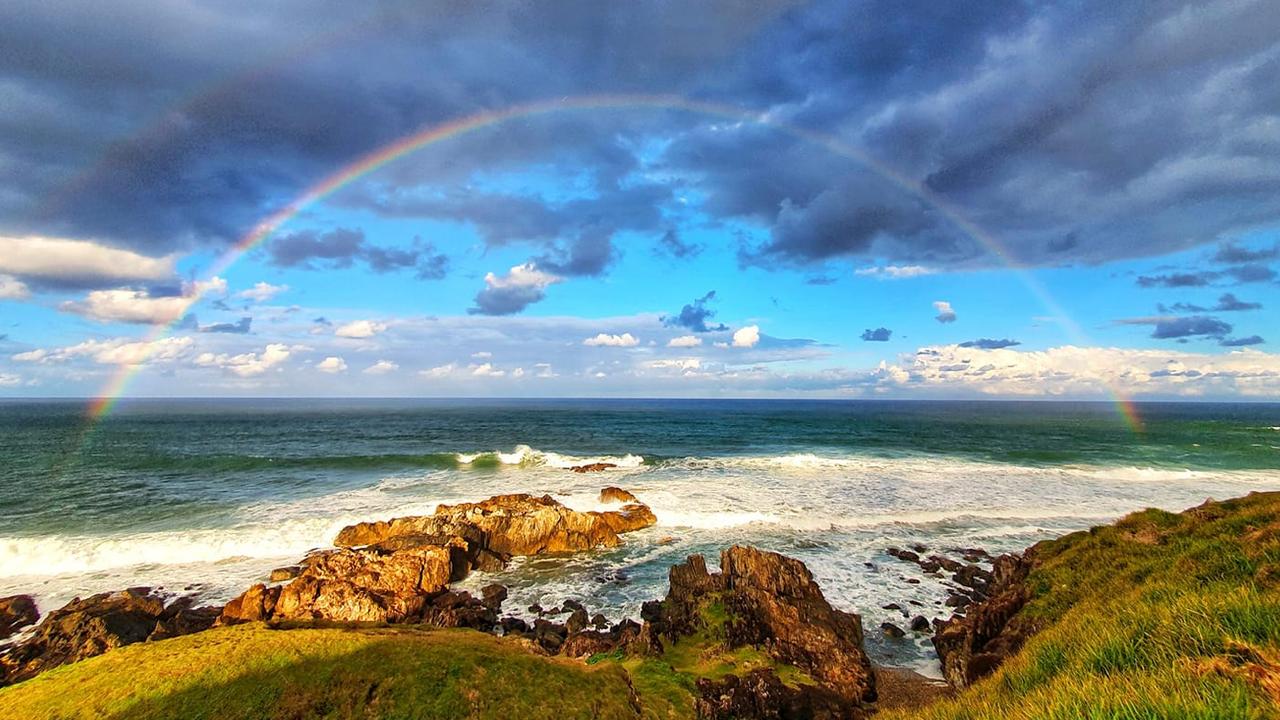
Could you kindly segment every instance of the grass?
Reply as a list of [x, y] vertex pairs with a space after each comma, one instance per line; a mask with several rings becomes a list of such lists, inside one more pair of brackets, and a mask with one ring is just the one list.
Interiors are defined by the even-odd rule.
[[1038, 546], [1041, 563], [1029, 578], [1034, 595], [1019, 617], [1044, 629], [992, 676], [948, 700], [921, 710], [886, 714], [885, 718], [940, 720], [995, 718], [1093, 718], [1144, 720], [1158, 718], [1280, 718], [1280, 581], [1280, 493], [1267, 493], [1205, 506], [1180, 514], [1150, 510], [1130, 515], [1115, 525], [1073, 534]]
[[253, 623], [123, 648], [79, 663], [59, 668], [0, 692], [0, 718], [57, 718], [170, 719], [175, 718], [262, 719], [343, 718], [490, 718], [509, 720], [516, 718], [637, 718], [625, 673], [615, 663], [592, 666], [534, 655], [514, 643], [473, 631], [405, 628], [272, 630]]

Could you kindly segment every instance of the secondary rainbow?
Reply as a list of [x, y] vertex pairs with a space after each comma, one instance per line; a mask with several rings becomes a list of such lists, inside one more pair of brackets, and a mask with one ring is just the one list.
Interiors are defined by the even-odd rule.
[[[761, 125], [823, 147], [836, 154], [854, 161], [903, 190], [923, 200], [1012, 269], [1077, 343], [1089, 344], [1083, 332], [1032, 274], [995, 238], [927, 188], [864, 151], [833, 136], [793, 125], [765, 113], [752, 112], [734, 106], [671, 95], [623, 94], [598, 94], [537, 101], [475, 114], [426, 128], [373, 151], [331, 174], [255, 225], [212, 265], [206, 276], [214, 277], [223, 272], [247, 252], [264, 242], [298, 213], [358, 179], [398, 159], [433, 144], [513, 120], [566, 111], [647, 109], [684, 112]], [[197, 291], [189, 293], [186, 304], [170, 323], [156, 326], [147, 336], [137, 364], [121, 366], [90, 405], [88, 413], [91, 424], [108, 414], [146, 359], [150, 345], [171, 332], [203, 294]], [[1142, 424], [1134, 404], [1116, 387], [1108, 387], [1121, 417], [1134, 433], [1142, 431]]]

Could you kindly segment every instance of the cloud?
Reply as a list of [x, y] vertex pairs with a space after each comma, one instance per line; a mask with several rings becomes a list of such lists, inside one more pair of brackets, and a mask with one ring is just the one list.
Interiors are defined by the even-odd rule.
[[388, 360], [380, 360], [361, 371], [366, 374], [377, 375], [384, 375], [398, 370], [400, 366], [396, 363]]
[[888, 279], [893, 280], [914, 278], [934, 274], [937, 270], [919, 265], [889, 265], [885, 266], [871, 266], [855, 269], [855, 275], [873, 277], [877, 279]]
[[44, 364], [65, 362], [86, 356], [99, 364], [130, 365], [169, 362], [183, 358], [190, 352], [193, 342], [191, 338], [183, 336], [165, 338], [153, 341], [140, 341], [129, 338], [118, 338], [110, 340], [88, 340], [74, 345], [53, 349], [38, 348], [11, 356], [14, 361]]
[[715, 311], [706, 307], [709, 302], [715, 298], [717, 292], [713, 290], [689, 304], [684, 305], [678, 315], [672, 316], [664, 316], [660, 319], [666, 327], [682, 327], [700, 333], [722, 331], [729, 329], [724, 324], [708, 325], [708, 321], [716, 315]]
[[35, 283], [58, 288], [96, 287], [142, 281], [164, 281], [174, 278], [176, 255], [171, 254], [159, 258], [142, 255], [135, 252], [86, 241], [33, 236], [23, 237], [0, 236], [0, 274], [14, 276]]
[[194, 363], [197, 367], [216, 368], [242, 378], [255, 377], [281, 365], [290, 357], [292, 351], [289, 346], [279, 343], [271, 343], [259, 352], [251, 352], [234, 355], [205, 352], [195, 358]]
[[938, 313], [934, 318], [940, 323], [946, 324], [953, 322], [958, 318], [949, 301], [934, 301], [933, 306]]
[[18, 375], [9, 373], [0, 373], [0, 387], [15, 387], [22, 384], [22, 377]]
[[251, 329], [252, 317], [242, 317], [239, 321], [232, 323], [225, 322], [206, 325], [197, 325], [196, 329], [202, 333], [219, 333], [242, 334], [248, 334]]
[[601, 333], [593, 337], [585, 339], [582, 344], [586, 346], [599, 347], [603, 346], [608, 347], [633, 347], [639, 344], [639, 340], [630, 333], [624, 333], [620, 335]]
[[670, 339], [667, 343], [667, 347], [678, 348], [690, 348], [702, 345], [702, 339], [693, 335], [685, 335]]
[[1160, 306], [1161, 312], [1187, 312], [1194, 313], [1248, 311], [1262, 308], [1261, 303], [1241, 301], [1233, 293], [1225, 293], [1219, 299], [1217, 304], [1212, 307], [1207, 307], [1181, 302], [1168, 307]]
[[1020, 345], [1020, 341], [1008, 339], [998, 339], [980, 338], [980, 339], [959, 343], [958, 347], [965, 348], [994, 349], [1001, 349]]
[[864, 341], [885, 342], [889, 340], [892, 334], [891, 330], [884, 327], [880, 327], [874, 330], [870, 329], [864, 330], [860, 337]]
[[1248, 337], [1236, 338], [1223, 338], [1218, 344], [1225, 347], [1238, 347], [1255, 345], [1265, 343], [1264, 339], [1256, 334]]
[[0, 275], [0, 300], [22, 300], [30, 297], [30, 289], [22, 282], [11, 276], [5, 275]]
[[472, 376], [477, 377], [487, 377], [496, 378], [505, 376], [505, 371], [496, 368], [490, 363], [482, 363], [484, 364], [472, 365], [468, 368]]
[[286, 291], [290, 288], [286, 285], [273, 285], [266, 282], [260, 281], [251, 288], [240, 292], [235, 295], [238, 297], [245, 298], [258, 303], [262, 303], [272, 299], [277, 295]]
[[1269, 282], [1277, 277], [1277, 273], [1272, 269], [1264, 265], [1255, 263], [1229, 267], [1222, 271], [1201, 271], [1181, 273], [1173, 273], [1151, 276], [1139, 276], [1136, 283], [1141, 287], [1148, 288], [1159, 287], [1174, 288], [1207, 286], [1224, 279], [1232, 279], [1238, 283], [1252, 283]]
[[323, 373], [335, 374], [344, 372], [348, 369], [348, 365], [342, 357], [336, 356], [328, 356], [315, 365], [316, 369]]
[[371, 337], [386, 330], [388, 326], [384, 323], [370, 320], [357, 320], [341, 325], [335, 329], [334, 334], [338, 337], [357, 339], [363, 339]]
[[375, 245], [368, 241], [362, 229], [337, 228], [327, 231], [304, 230], [276, 237], [266, 245], [268, 260], [278, 267], [312, 269], [350, 268], [358, 261], [364, 263], [369, 270], [379, 273], [413, 269], [419, 279], [441, 279], [447, 272], [449, 258], [436, 252], [433, 245], [416, 236], [408, 248]]
[[1280, 256], [1280, 244], [1274, 244], [1269, 248], [1252, 249], [1243, 247], [1233, 241], [1220, 244], [1212, 259], [1215, 262], [1230, 264], [1252, 263], [1259, 261], [1275, 259]]
[[751, 348], [755, 346], [760, 342], [761, 338], [759, 327], [755, 325], [751, 325], [739, 329], [734, 332], [732, 338], [732, 346], [738, 348]]
[[1166, 319], [1156, 322], [1152, 338], [1165, 339], [1199, 336], [1221, 337], [1232, 331], [1231, 325], [1215, 318], [1204, 316], [1192, 316], [1186, 317]]
[[139, 324], [168, 324], [183, 318], [191, 307], [206, 294], [213, 295], [226, 294], [227, 286], [225, 279], [215, 276], [207, 280], [186, 283], [178, 294], [155, 295], [151, 291], [126, 289], [90, 291], [83, 301], [65, 301], [59, 304], [59, 310], [84, 316], [102, 322], [119, 322]]
[[425, 370], [419, 371], [420, 376], [428, 378], [436, 379], [449, 377], [456, 371], [457, 367], [453, 362], [447, 364], [438, 366]]
[[683, 240], [679, 232], [674, 228], [670, 228], [661, 235], [657, 246], [660, 251], [674, 258], [681, 259], [696, 257], [704, 248], [700, 245]]
[[562, 277], [544, 271], [531, 262], [511, 267], [506, 275], [500, 276], [490, 272], [485, 275], [485, 288], [476, 295], [474, 306], [467, 311], [472, 314], [491, 315], [511, 315], [524, 310], [527, 306], [543, 299], [547, 287], [562, 281]]

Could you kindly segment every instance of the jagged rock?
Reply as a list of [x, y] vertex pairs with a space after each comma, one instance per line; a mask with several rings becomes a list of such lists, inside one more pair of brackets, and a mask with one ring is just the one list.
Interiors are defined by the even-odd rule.
[[988, 600], [967, 606], [965, 616], [958, 615], [937, 624], [933, 642], [939, 656], [944, 676], [955, 688], [962, 688], [989, 674], [1001, 663], [1018, 650], [1035, 629], [1031, 622], [1017, 622], [1015, 617], [1030, 598], [1030, 591], [1025, 582], [1034, 562], [1034, 553], [1030, 551], [1023, 556], [1007, 555], [997, 558], [994, 562]]
[[960, 568], [954, 572], [953, 579], [956, 582], [979, 591], [985, 591], [988, 589], [993, 577], [991, 573], [976, 565], [967, 565]]
[[525, 494], [495, 496], [481, 502], [438, 506], [435, 515], [398, 518], [388, 521], [361, 523], [344, 528], [335, 540], [336, 546], [349, 547], [385, 543], [394, 538], [411, 537], [415, 543], [439, 543], [441, 538], [463, 538], [468, 554], [475, 555], [484, 550], [501, 557], [582, 550], [601, 546], [610, 547], [620, 544], [618, 533], [649, 526], [656, 522], [648, 508], [638, 504], [625, 506], [617, 511], [582, 513], [566, 507], [549, 496], [537, 497]]
[[424, 624], [448, 628], [469, 628], [488, 632], [495, 629], [499, 623], [497, 609], [476, 598], [464, 591], [445, 591], [434, 596], [422, 609], [421, 620]]
[[271, 616], [281, 591], [280, 587], [270, 587], [260, 583], [252, 586], [238, 597], [228, 602], [224, 607], [217, 621], [216, 625], [224, 625], [265, 620]]
[[905, 634], [904, 630], [895, 624], [888, 622], [882, 622], [880, 627], [884, 635], [891, 638], [902, 638]]
[[596, 613], [591, 619], [591, 625], [597, 629], [604, 629], [609, 627], [609, 623], [605, 615], [601, 613]]
[[592, 630], [575, 633], [571, 632], [560, 648], [560, 653], [567, 657], [581, 658], [612, 651], [618, 646], [619, 639], [609, 633]]
[[600, 503], [607, 503], [616, 502], [626, 504], [640, 504], [640, 500], [631, 492], [621, 488], [610, 486], [601, 490], [598, 498]]
[[301, 566], [297, 565], [273, 569], [269, 576], [269, 582], [274, 583], [287, 581], [297, 577], [301, 572]]
[[206, 606], [196, 607], [194, 598], [188, 596], [179, 598], [166, 607], [157, 622], [155, 628], [147, 639], [151, 641], [160, 640], [203, 631], [212, 627], [220, 616], [223, 608], [216, 606]]
[[19, 630], [38, 621], [40, 615], [33, 597], [29, 595], [15, 595], [0, 599], [0, 641], [9, 638]]
[[[208, 626], [194, 617], [190, 601], [175, 602], [173, 611], [167, 614], [163, 599], [146, 588], [132, 588], [119, 592], [98, 594], [84, 599], [76, 598], [61, 608], [50, 613], [29, 639], [9, 649], [0, 659], [0, 685], [7, 685], [27, 679], [51, 668], [101, 654], [115, 648], [147, 640], [158, 630], [158, 625], [167, 622], [164, 632], [178, 632], [191, 627], [202, 629]], [[210, 609], [199, 609], [199, 615], [208, 616]]]
[[949, 572], [955, 573], [965, 567], [962, 563], [947, 557], [939, 555], [931, 555], [927, 560], [938, 565]]
[[495, 583], [486, 586], [481, 589], [482, 598], [485, 605], [496, 610], [500, 609], [502, 603], [508, 598], [508, 590], [505, 586]]
[[927, 632], [931, 630], [931, 625], [928, 619], [921, 615], [917, 615], [910, 620], [910, 629], [915, 632]]
[[565, 626], [567, 631], [570, 635], [582, 632], [589, 625], [589, 617], [587, 611], [580, 607], [574, 610], [570, 616], [566, 621]]
[[356, 550], [341, 548], [318, 556], [308, 563], [299, 577], [283, 587], [272, 613], [272, 619], [318, 619], [359, 622], [396, 622], [413, 618], [422, 610], [426, 597], [444, 589], [454, 575], [451, 548], [439, 546], [420, 546], [383, 554], [374, 550]]
[[573, 466], [569, 468], [572, 472], [578, 473], [599, 472], [607, 469], [616, 468], [617, 464], [604, 462], [596, 462], [577, 466]]
[[854, 720], [868, 717], [870, 713], [857, 706], [851, 706], [838, 694], [823, 686], [804, 685], [794, 688], [784, 684], [773, 669], [758, 669], [740, 676], [731, 674], [718, 681], [703, 677], [697, 680], [698, 697], [695, 701], [696, 716], [705, 720], [777, 720], [789, 718], [807, 718], [827, 720]]
[[827, 602], [803, 562], [749, 547], [734, 546], [721, 553], [721, 573], [709, 574], [703, 557], [695, 555], [670, 569], [670, 589], [660, 608], [646, 607], [643, 614], [657, 618], [646, 623], [650, 635], [642, 641], [652, 644], [655, 637], [675, 640], [695, 632], [703, 623], [702, 608], [712, 601], [722, 602], [730, 617], [725, 626], [725, 644], [730, 648], [752, 645], [761, 648], [777, 661], [800, 668], [829, 690], [842, 696], [848, 703], [870, 702], [875, 700], [875, 682], [871, 665], [862, 648], [863, 639], [860, 617], [836, 610]]

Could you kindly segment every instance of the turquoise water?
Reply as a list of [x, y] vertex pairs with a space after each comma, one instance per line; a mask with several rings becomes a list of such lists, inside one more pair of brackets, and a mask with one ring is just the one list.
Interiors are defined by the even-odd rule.
[[[104, 423], [88, 426], [80, 402], [0, 402], [0, 593], [34, 591], [46, 608], [82, 593], [146, 583], [222, 601], [276, 566], [328, 542], [346, 522], [431, 511], [438, 502], [476, 499], [500, 492], [549, 492], [578, 509], [595, 509], [597, 489], [610, 483], [630, 488], [655, 509], [660, 525], [633, 535], [617, 550], [517, 563], [496, 578], [514, 587], [510, 608], [575, 596], [614, 615], [635, 613], [641, 601], [663, 594], [666, 568], [692, 551], [713, 555], [733, 541], [762, 545], [804, 558], [836, 604], [863, 613], [869, 627], [893, 616], [879, 605], [914, 600], [931, 610], [946, 593], [941, 581], [902, 582], [913, 570], [884, 556], [887, 545], [921, 542], [940, 548], [976, 545], [1006, 551], [1148, 506], [1180, 509], [1205, 499], [1280, 487], [1280, 404], [1157, 404], [1138, 406], [1144, 429], [1136, 435], [1107, 404], [729, 401], [359, 401], [125, 401]], [[895, 662], [928, 663], [926, 643], [877, 639], [872, 652]], [[601, 474], [572, 474], [566, 467], [592, 461], [615, 462], [619, 467]]]

